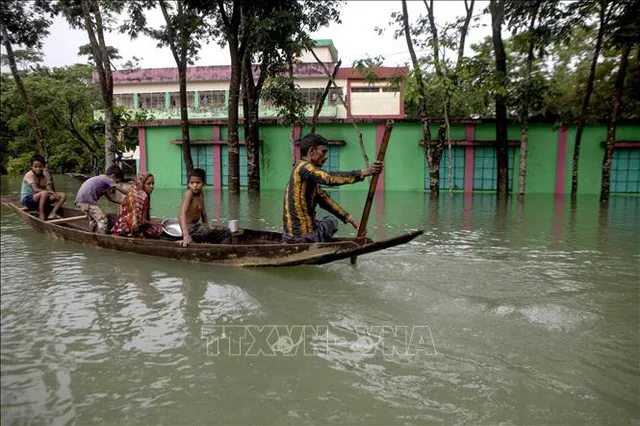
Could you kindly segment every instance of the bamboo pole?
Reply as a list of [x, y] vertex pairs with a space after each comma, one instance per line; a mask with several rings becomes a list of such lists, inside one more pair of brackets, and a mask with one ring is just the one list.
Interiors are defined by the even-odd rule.
[[[371, 179], [367, 196], [357, 235], [359, 237], [365, 237], [367, 225], [371, 209], [373, 200], [375, 193], [379, 176], [379, 174], [373, 176]], [[385, 124], [385, 128], [381, 143], [380, 149], [378, 152], [376, 160], [379, 161], [384, 161], [384, 159], [394, 123], [393, 120], [387, 120]], [[356, 264], [357, 256], [353, 256], [350, 260], [352, 265]]]

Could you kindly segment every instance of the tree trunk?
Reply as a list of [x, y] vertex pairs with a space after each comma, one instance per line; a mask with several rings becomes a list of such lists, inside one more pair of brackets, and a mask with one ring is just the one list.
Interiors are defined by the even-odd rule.
[[241, 59], [238, 48], [238, 40], [236, 34], [230, 34], [228, 38], [231, 61], [231, 72], [228, 107], [228, 193], [240, 193], [239, 162], [239, 153], [238, 149], [239, 141], [238, 126], [239, 116], [238, 112], [239, 104], [239, 96], [241, 80]]
[[250, 59], [250, 55], [246, 54], [243, 60], [242, 79], [242, 85], [244, 94], [243, 99], [244, 123], [244, 129], [247, 157], [248, 188], [250, 193], [257, 194], [260, 192], [260, 171], [259, 130], [259, 98], [256, 87], [253, 83], [253, 70]]
[[572, 162], [572, 184], [571, 195], [573, 199], [577, 196], [578, 184], [578, 173], [580, 149], [584, 123], [589, 107], [590, 98], [593, 92], [597, 63], [602, 45], [608, 13], [606, 12], [607, 6], [606, 2], [600, 2], [600, 13], [599, 28], [594, 53], [591, 64], [589, 77], [584, 97], [580, 116], [577, 121], [577, 125]]
[[534, 3], [531, 19], [528, 30], [531, 38], [529, 42], [526, 69], [526, 88], [521, 115], [521, 131], [520, 152], [519, 175], [519, 185], [518, 192], [519, 196], [523, 196], [525, 192], [526, 184], [527, 158], [528, 128], [528, 120], [530, 101], [531, 80], [534, 55], [534, 42], [532, 35], [535, 28], [535, 22], [537, 18], [538, 9], [541, 2]]
[[260, 150], [259, 127], [259, 100], [252, 95], [248, 103], [249, 109], [249, 122], [248, 129], [245, 130], [249, 134], [247, 141], [248, 170], [249, 192], [256, 194], [260, 192]]
[[449, 115], [450, 111], [448, 99], [445, 99], [445, 104], [443, 109], [444, 113], [444, 118], [446, 129], [446, 140], [448, 152], [448, 160], [447, 181], [450, 194], [453, 190], [453, 181], [452, 183], [453, 175], [453, 161], [451, 140]]
[[26, 90], [16, 64], [7, 29], [3, 24], [2, 29], [3, 43], [6, 50], [10, 69], [22, 101], [26, 107], [28, 119], [32, 129], [33, 134], [39, 154], [46, 156], [42, 134], [39, 125], [35, 109], [29, 95]]
[[[430, 144], [429, 147], [433, 152], [431, 156], [433, 164], [429, 164], [430, 172], [430, 190], [433, 195], [439, 195], [439, 180], [440, 176], [439, 171], [441, 161], [444, 148], [446, 130], [445, 117], [440, 122], [440, 126], [438, 130], [438, 137], [435, 144]], [[424, 1], [427, 11], [427, 16], [429, 23], [429, 28], [431, 35], [431, 44], [433, 52], [433, 58], [437, 79], [444, 79], [444, 75], [442, 70], [440, 56], [440, 48], [439, 37], [434, 15], [434, 0]], [[446, 107], [446, 98], [445, 100], [445, 109]], [[445, 99], [448, 94], [445, 94]]]
[[612, 161], [614, 144], [615, 144], [616, 129], [620, 114], [621, 100], [622, 93], [627, 70], [628, 60], [631, 48], [631, 44], [627, 44], [622, 47], [619, 69], [615, 84], [615, 92], [612, 104], [611, 114], [607, 132], [607, 138], [604, 158], [603, 163], [600, 202], [607, 202], [609, 198], [610, 188], [610, 172]]
[[181, 125], [182, 143], [183, 157], [186, 171], [188, 173], [192, 171], [194, 167], [190, 147], [189, 120], [187, 101], [187, 67], [186, 58], [184, 58], [184, 62], [178, 66], [179, 75], [180, 107]]
[[430, 192], [431, 196], [437, 198], [439, 195], [440, 166], [446, 138], [446, 126], [441, 125], [438, 130], [437, 139], [434, 144], [430, 144], [428, 161], [429, 161]]
[[429, 120], [428, 116], [426, 92], [419, 63], [415, 51], [412, 40], [410, 31], [408, 13], [406, 0], [402, 0], [403, 20], [403, 30], [410, 55], [416, 80], [418, 91], [420, 98], [419, 105], [421, 126], [422, 130], [426, 156], [429, 167], [431, 197], [437, 197], [439, 193], [439, 164], [440, 158], [436, 155], [434, 156], [431, 149], [431, 134], [429, 126]]
[[[85, 26], [90, 42], [92, 53], [96, 63], [96, 67], [99, 77], [100, 85], [105, 111], [105, 170], [115, 163], [115, 149], [116, 133], [113, 122], [113, 79], [108, 55], [104, 38], [104, 32], [99, 4], [96, 0], [81, 0], [81, 4]], [[95, 20], [95, 32], [92, 17], [92, 13]]]
[[180, 23], [180, 30], [177, 36], [170, 18], [165, 0], [160, 0], [159, 4], [165, 20], [168, 34], [170, 49], [178, 68], [179, 80], [179, 92], [180, 108], [183, 160], [187, 174], [193, 170], [193, 162], [190, 148], [189, 119], [188, 113], [187, 90], [187, 59], [188, 41], [182, 19], [184, 15], [183, 8], [183, 2], [180, 0], [177, 1], [178, 18]]
[[103, 60], [106, 79], [107, 97], [105, 100], [105, 106], [112, 112], [108, 121], [105, 114], [106, 135], [105, 140], [105, 170], [115, 164], [116, 145], [117, 137], [116, 130], [114, 126], [113, 113], [113, 79], [110, 60], [107, 51], [107, 47], [104, 36], [104, 31], [101, 13], [99, 8], [99, 4], [97, 0], [92, 0], [92, 6], [96, 22], [96, 31], [102, 58]]
[[528, 117], [524, 116], [521, 125], [520, 157], [519, 168], [519, 184], [518, 195], [523, 196], [525, 192], [527, 161], [528, 135]]
[[295, 165], [296, 161], [295, 148], [296, 148], [295, 143], [295, 130], [296, 124], [291, 124], [290, 129], [290, 148], [292, 159], [292, 165]]
[[[295, 133], [296, 123], [291, 123], [290, 132], [290, 147], [292, 159], [292, 165], [296, 164], [296, 156]], [[293, 85], [294, 78], [293, 63], [293, 56], [292, 52], [287, 52], [287, 64], [288, 70], [289, 84]]]
[[506, 197], [508, 194], [508, 152], [506, 95], [505, 95], [507, 74], [506, 65], [506, 55], [501, 34], [502, 25], [504, 14], [504, 5], [503, 0], [490, 0], [490, 6], [492, 25], [492, 37], [494, 52], [496, 63], [496, 75], [498, 84], [498, 88], [495, 99], [496, 109], [496, 135], [497, 157], [497, 193], [499, 197]]

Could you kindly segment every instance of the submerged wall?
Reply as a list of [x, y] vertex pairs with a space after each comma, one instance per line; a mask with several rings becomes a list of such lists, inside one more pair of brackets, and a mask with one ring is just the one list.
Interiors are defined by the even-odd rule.
[[[529, 130], [526, 187], [526, 193], [569, 193], [571, 188], [571, 169], [575, 127], [557, 128], [550, 124], [531, 124]], [[467, 192], [492, 191], [495, 184], [495, 126], [490, 123], [472, 123], [468, 124], [452, 124], [451, 129], [455, 190]], [[378, 184], [386, 190], [403, 190], [424, 191], [429, 184], [420, 124], [416, 122], [398, 121], [394, 126], [386, 156], [384, 177]], [[178, 188], [184, 185], [180, 126], [170, 123], [139, 128], [141, 155], [139, 167], [154, 173], [157, 188]], [[261, 152], [261, 184], [264, 189], [282, 189], [286, 184], [292, 163], [292, 157], [289, 139], [290, 128], [276, 124], [261, 124], [260, 136], [263, 141]], [[197, 142], [191, 147], [199, 153], [196, 165], [206, 169], [211, 176], [207, 184], [221, 188], [226, 170], [226, 150], [227, 128], [223, 123], [191, 125], [190, 138]], [[618, 180], [612, 191], [636, 193], [640, 191], [637, 184], [640, 174], [640, 125], [618, 125], [616, 141], [622, 141], [615, 149], [612, 179]], [[579, 194], [598, 194], [600, 190], [601, 172], [604, 150], [602, 143], [606, 137], [606, 125], [586, 125], [583, 135], [579, 169]], [[320, 123], [316, 131], [332, 141], [339, 141], [330, 149], [337, 150], [340, 170], [350, 170], [364, 168], [362, 153], [353, 125], [348, 123]], [[512, 123], [507, 131], [510, 144], [510, 178], [512, 191], [517, 191], [519, 182], [520, 126]], [[374, 161], [382, 133], [384, 121], [358, 123], [369, 160]], [[446, 148], [441, 165], [441, 188], [447, 188], [447, 174], [448, 154]], [[342, 187], [346, 190], [366, 189], [366, 183]], [[431, 125], [432, 135], [437, 135], [438, 124]], [[310, 128], [297, 129], [297, 134], [305, 135]], [[240, 127], [240, 139], [245, 138]]]

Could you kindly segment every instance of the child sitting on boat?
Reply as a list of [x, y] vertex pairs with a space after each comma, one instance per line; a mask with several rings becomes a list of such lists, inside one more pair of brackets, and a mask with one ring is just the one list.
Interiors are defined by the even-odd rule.
[[231, 234], [229, 230], [225, 228], [217, 228], [209, 225], [203, 191], [206, 179], [206, 175], [203, 169], [196, 168], [188, 173], [188, 187], [184, 195], [178, 217], [183, 234], [182, 246], [187, 247], [191, 242], [202, 243], [210, 243], [231, 244]]
[[154, 175], [144, 172], [138, 174], [120, 206], [120, 209], [113, 230], [113, 234], [121, 236], [132, 237], [138, 237], [157, 238], [162, 234], [163, 230], [161, 223], [150, 219], [150, 198], [154, 188]]
[[101, 234], [106, 234], [109, 227], [108, 217], [97, 205], [99, 199], [104, 196], [113, 203], [120, 204], [115, 197], [114, 189], [119, 189], [116, 184], [120, 183], [124, 177], [123, 171], [117, 166], [113, 166], [107, 169], [106, 174], [92, 177], [85, 181], [81, 186], [77, 194], [74, 204], [89, 218], [91, 230]]
[[[61, 217], [56, 213], [63, 204], [66, 199], [66, 194], [62, 192], [56, 192], [47, 190], [47, 181], [44, 172], [46, 161], [42, 155], [37, 154], [32, 156], [30, 160], [31, 170], [25, 174], [22, 182], [21, 191], [21, 204], [30, 210], [38, 210], [40, 220], [45, 220], [47, 210], [51, 209], [47, 219], [56, 219]], [[54, 202], [53, 209], [50, 208]]]

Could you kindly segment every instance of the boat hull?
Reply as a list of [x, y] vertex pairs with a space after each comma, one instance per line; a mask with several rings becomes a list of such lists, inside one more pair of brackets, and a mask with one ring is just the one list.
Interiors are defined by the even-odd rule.
[[[415, 231], [392, 238], [375, 242], [367, 238], [345, 238], [325, 243], [281, 244], [281, 233], [246, 229], [234, 234], [234, 244], [192, 244], [188, 247], [181, 247], [180, 242], [167, 239], [150, 239], [119, 237], [90, 232], [86, 221], [57, 224], [44, 221], [24, 210], [16, 202], [3, 202], [26, 223], [38, 231], [73, 242], [130, 253], [225, 266], [248, 267], [270, 267], [308, 265], [320, 265], [389, 248], [410, 241], [424, 232]], [[80, 210], [62, 207], [60, 214], [64, 217], [84, 216]]]

